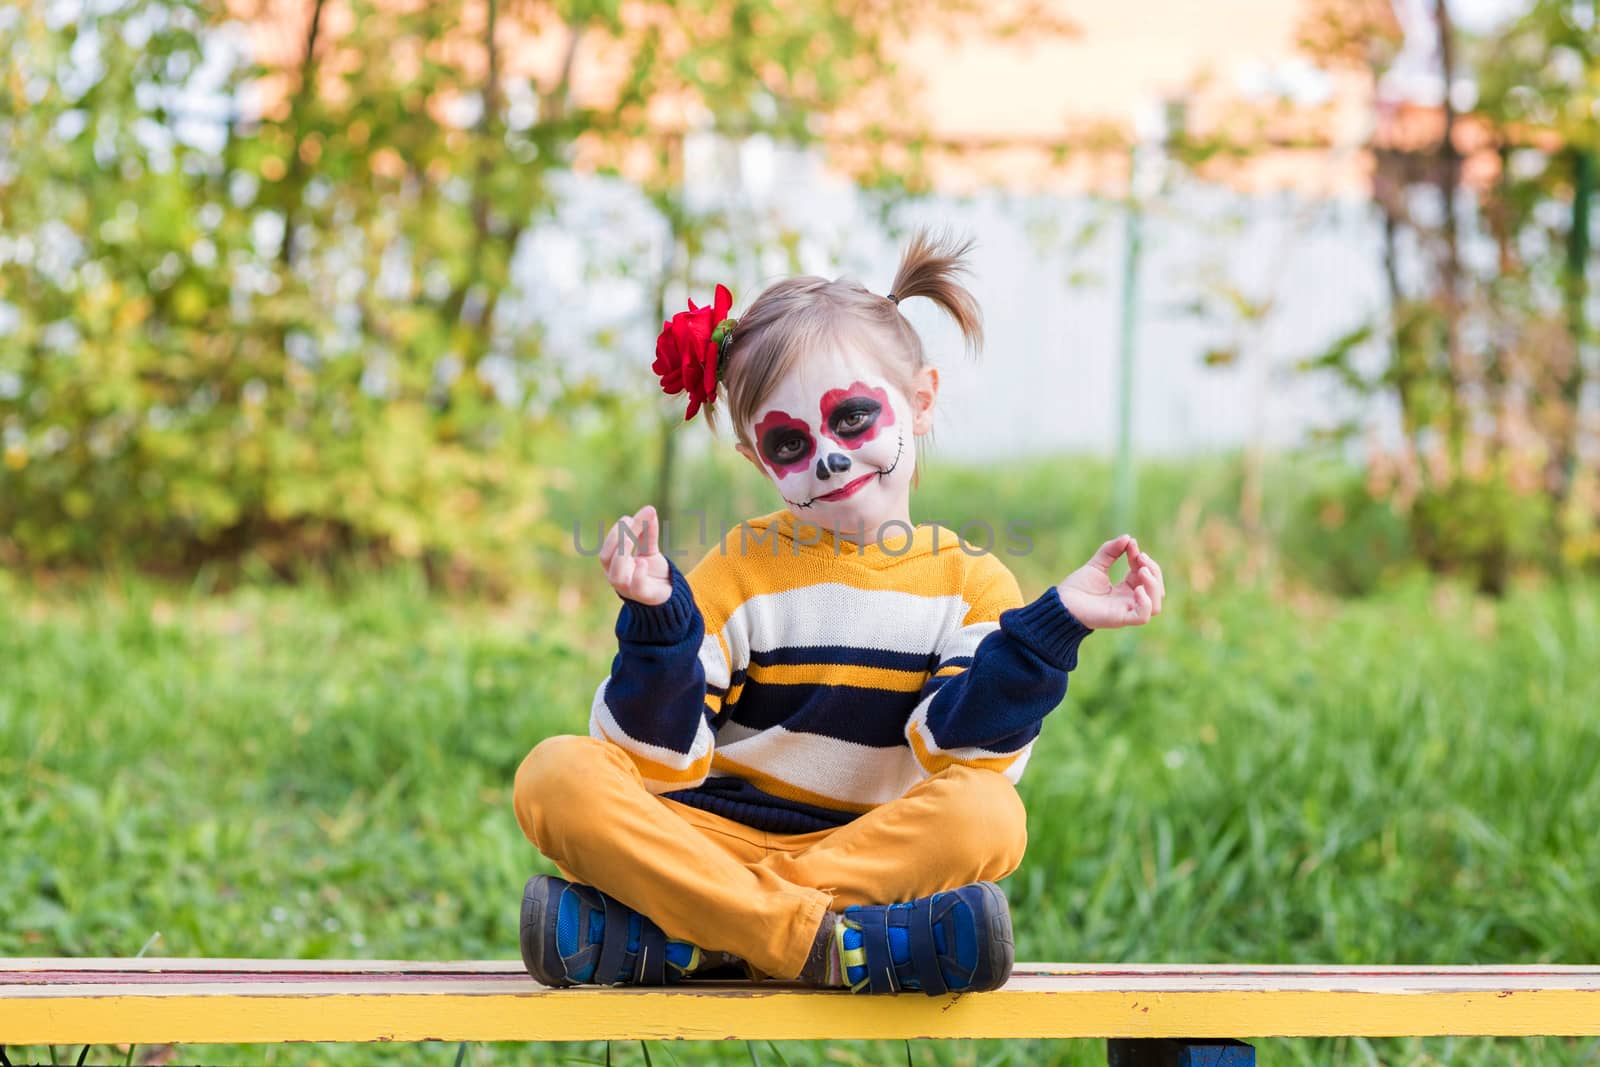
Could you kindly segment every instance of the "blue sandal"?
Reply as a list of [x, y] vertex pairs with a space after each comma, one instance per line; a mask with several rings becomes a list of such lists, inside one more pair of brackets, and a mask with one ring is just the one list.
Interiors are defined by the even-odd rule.
[[683, 941], [671, 941], [653, 921], [595, 888], [548, 876], [535, 876], [526, 885], [521, 909], [520, 940], [523, 962], [530, 975], [545, 985], [560, 987], [582, 984], [620, 985], [664, 985], [699, 967], [702, 950]]
[[876, 906], [855, 906], [844, 909], [834, 930], [845, 979], [853, 992], [886, 993], [917, 989], [933, 997], [951, 992], [993, 990], [1006, 983], [1014, 963], [1014, 944], [1009, 909], [1002, 891], [992, 882], [979, 882], [905, 903]]

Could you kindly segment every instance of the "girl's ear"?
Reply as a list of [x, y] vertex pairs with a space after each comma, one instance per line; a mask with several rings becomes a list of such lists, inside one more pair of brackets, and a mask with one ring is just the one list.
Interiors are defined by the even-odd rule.
[[939, 374], [937, 368], [929, 366], [921, 369], [915, 375], [911, 397], [913, 418], [912, 427], [914, 435], [924, 435], [931, 431], [933, 426], [933, 411], [939, 385]]

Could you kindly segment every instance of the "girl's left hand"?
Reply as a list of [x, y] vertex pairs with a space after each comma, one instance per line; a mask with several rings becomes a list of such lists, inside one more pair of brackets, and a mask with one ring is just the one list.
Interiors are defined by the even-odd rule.
[[[1164, 580], [1159, 566], [1152, 556], [1140, 552], [1136, 540], [1130, 535], [1123, 535], [1103, 544], [1086, 564], [1062, 580], [1055, 589], [1070, 613], [1090, 629], [1107, 629], [1144, 624], [1161, 611], [1164, 594]], [[1126, 551], [1130, 570], [1121, 582], [1113, 586], [1109, 578], [1109, 570]]]

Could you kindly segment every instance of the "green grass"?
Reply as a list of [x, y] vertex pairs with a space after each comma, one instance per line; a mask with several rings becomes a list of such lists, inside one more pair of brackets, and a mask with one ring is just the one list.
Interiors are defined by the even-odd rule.
[[[1024, 959], [1464, 964], [1600, 961], [1600, 852], [1592, 841], [1600, 816], [1600, 588], [1592, 581], [1524, 580], [1500, 603], [1475, 597], [1460, 584], [1402, 575], [1362, 600], [1338, 600], [1296, 583], [1269, 545], [1266, 559], [1225, 520], [1234, 480], [1226, 462], [1146, 471], [1140, 542], [1168, 564], [1169, 609], [1143, 632], [1090, 636], [1066, 703], [1049, 721], [1022, 789], [1030, 811], [1030, 853], [1009, 884]], [[614, 599], [590, 559], [553, 568], [539, 590], [497, 605], [443, 601], [407, 571], [301, 587], [247, 587], [220, 594], [113, 578], [53, 591], [0, 575], [0, 955], [132, 955], [152, 939], [152, 955], [513, 958], [521, 882], [546, 866], [521, 836], [508, 804], [514, 767], [540, 737], [583, 728], [589, 697], [609, 660]], [[1058, 463], [1020, 468], [1003, 476], [939, 469], [918, 497], [919, 517], [1021, 517], [1038, 525], [1037, 551], [1010, 561], [1028, 591], [1077, 564], [1109, 534], [1098, 507], [1109, 495], [1104, 466]], [[1596, 1041], [1260, 1041], [1263, 1063], [1584, 1064], [1600, 1059]], [[180, 1049], [179, 1063], [454, 1063], [456, 1046], [319, 1046]], [[911, 1047], [916, 1064], [1103, 1063], [1100, 1043], [920, 1042]], [[788, 1063], [905, 1063], [901, 1042], [783, 1043]], [[601, 1046], [478, 1045], [471, 1063], [603, 1061]], [[653, 1046], [654, 1063], [751, 1062], [745, 1046]], [[644, 1063], [638, 1044], [613, 1049], [617, 1064]], [[46, 1049], [10, 1050], [13, 1062], [47, 1062]], [[121, 1053], [98, 1048], [89, 1062], [122, 1062]]]

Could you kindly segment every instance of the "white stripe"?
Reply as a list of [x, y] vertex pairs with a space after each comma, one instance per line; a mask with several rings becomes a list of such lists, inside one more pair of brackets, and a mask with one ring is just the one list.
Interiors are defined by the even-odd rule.
[[877, 748], [803, 732], [791, 732], [780, 726], [757, 731], [748, 731], [748, 736], [729, 739], [731, 732], [725, 725], [719, 736], [718, 752], [734, 762], [761, 772], [797, 788], [849, 804], [876, 805], [897, 799], [923, 776], [910, 747]]
[[988, 621], [973, 624], [963, 627], [949, 638], [939, 650], [940, 662], [959, 657], [972, 657], [983, 640], [1000, 629], [999, 621]]
[[[913, 710], [908, 722], [908, 734], [914, 730], [931, 754], [942, 755], [961, 761], [1000, 758], [1021, 754], [1005, 771], [1006, 777], [1014, 783], [1018, 781], [1031, 754], [1032, 741], [1021, 750], [1005, 752], [976, 747], [945, 749], [938, 744], [927, 723], [927, 716], [932, 703], [947, 686], [953, 684], [958, 675], [945, 675], [948, 680], [941, 687], [922, 699]], [[940, 650], [940, 665], [952, 658], [974, 656], [982, 640], [999, 629], [998, 620], [963, 626]]]
[[725, 689], [729, 684], [731, 672], [723, 653], [720, 643], [716, 634], [707, 634], [704, 638], [699, 654], [699, 659], [707, 685]]
[[1004, 770], [1004, 776], [1013, 784], [1018, 784], [1023, 772], [1031, 757], [1034, 742], [1030, 742], [1021, 752], [1017, 759]]
[[616, 720], [605, 700], [605, 694], [609, 681], [609, 676], [598, 688], [591, 708], [590, 725], [591, 736], [601, 739], [608, 739], [629, 751], [677, 770], [685, 770], [709, 753], [714, 743], [714, 738], [701, 706], [697, 732], [690, 751], [687, 755], [667, 748], [641, 741], [629, 735]]
[[934, 653], [959, 628], [970, 607], [960, 595], [929, 596], [888, 590], [864, 590], [838, 583], [819, 583], [751, 597], [735, 610], [720, 633], [727, 642], [735, 670], [748, 666], [751, 651], [763, 652], [782, 647], [809, 647], [833, 645], [926, 655]]
[[[1020, 749], [1007, 752], [977, 747], [966, 747], [951, 749], [939, 748], [926, 724], [925, 704], [914, 713], [910, 729], [915, 730], [931, 754], [942, 755], [958, 761], [966, 762], [987, 759], [1018, 757], [1004, 771], [1005, 776], [1014, 784], [1018, 782], [1030, 757], [1034, 742], [1031, 741]], [[930, 776], [919, 764], [923, 778]]]

